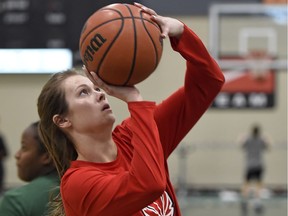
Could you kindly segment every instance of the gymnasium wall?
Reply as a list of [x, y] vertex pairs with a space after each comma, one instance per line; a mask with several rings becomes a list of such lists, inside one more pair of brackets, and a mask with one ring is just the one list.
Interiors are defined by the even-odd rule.
[[[273, 109], [239, 111], [233, 110], [208, 110], [193, 129], [185, 138], [181, 146], [187, 146], [186, 162], [182, 167], [178, 148], [169, 159], [171, 178], [176, 185], [179, 180], [179, 176], [186, 177], [187, 184], [193, 187], [239, 187], [242, 182], [243, 164], [243, 154], [235, 141], [239, 135], [249, 131], [251, 125], [256, 122], [262, 125], [263, 129], [273, 140], [273, 145], [270, 151], [265, 156], [267, 166], [265, 181], [268, 187], [286, 188], [287, 178], [287, 72], [277, 72], [276, 105]], [[0, 129], [4, 135], [9, 146], [10, 156], [5, 162], [6, 170], [6, 183], [7, 187], [23, 184], [17, 177], [14, 155], [20, 145], [21, 134], [24, 128], [33, 121], [38, 119], [36, 104], [38, 94], [50, 75], [0, 75]], [[160, 102], [175, 90], [182, 85], [184, 77], [185, 63], [180, 55], [172, 51], [168, 39], [164, 43], [164, 51], [162, 59], [156, 71], [149, 79], [138, 85], [145, 99]], [[192, 17], [184, 16], [179, 18], [195, 31], [208, 47], [208, 17]], [[128, 115], [126, 105], [112, 98], [109, 98], [118, 123]]]

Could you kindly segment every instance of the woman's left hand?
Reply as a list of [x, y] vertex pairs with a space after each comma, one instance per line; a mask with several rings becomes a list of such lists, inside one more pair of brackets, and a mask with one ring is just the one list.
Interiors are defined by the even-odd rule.
[[91, 81], [96, 86], [104, 90], [106, 94], [117, 98], [125, 102], [138, 101], [142, 101], [143, 99], [138, 89], [134, 86], [117, 86], [109, 85], [107, 84], [98, 77], [96, 73], [92, 71], [88, 71], [84, 65], [82, 68], [84, 71], [86, 75]]

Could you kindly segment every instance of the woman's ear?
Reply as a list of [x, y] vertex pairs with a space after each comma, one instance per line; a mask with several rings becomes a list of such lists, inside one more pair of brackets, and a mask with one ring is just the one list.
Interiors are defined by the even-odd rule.
[[51, 164], [53, 163], [52, 159], [48, 153], [44, 153], [43, 155], [42, 153], [41, 159], [42, 163], [46, 165]]
[[55, 124], [60, 128], [67, 128], [71, 126], [71, 122], [66, 118], [64, 118], [58, 114], [57, 114], [53, 116], [53, 120], [54, 124]]

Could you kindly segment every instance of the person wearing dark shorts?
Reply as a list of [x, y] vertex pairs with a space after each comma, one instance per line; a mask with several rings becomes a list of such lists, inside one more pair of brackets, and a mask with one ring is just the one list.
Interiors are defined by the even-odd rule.
[[246, 182], [253, 181], [253, 180], [255, 181], [262, 182], [262, 176], [264, 175], [262, 175], [264, 171], [264, 168], [262, 167], [257, 167], [253, 168], [252, 168], [248, 170], [247, 169], [246, 178]]
[[251, 128], [251, 133], [247, 136], [241, 141], [241, 145], [245, 153], [245, 170], [244, 183], [242, 187], [242, 206], [245, 210], [247, 207], [247, 200], [250, 196], [250, 194], [253, 184], [255, 189], [252, 197], [254, 198], [255, 208], [257, 210], [261, 210], [263, 206], [262, 206], [260, 193], [263, 188], [263, 175], [265, 170], [265, 166], [263, 158], [263, 152], [268, 149], [269, 141], [265, 137], [261, 135], [261, 129], [259, 125], [253, 125], [252, 130]]

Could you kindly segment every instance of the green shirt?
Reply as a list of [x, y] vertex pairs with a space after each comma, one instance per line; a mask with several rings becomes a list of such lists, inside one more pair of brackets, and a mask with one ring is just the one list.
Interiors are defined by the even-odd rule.
[[[12, 189], [4, 193], [4, 194], [0, 201], [0, 215], [3, 216], [43, 216], [47, 211], [47, 205], [50, 199], [51, 195], [51, 191], [57, 186], [59, 186], [59, 180], [58, 176], [56, 172], [55, 172], [48, 175], [39, 177], [27, 184], [18, 188]], [[57, 194], [57, 192], [53, 194]]]

